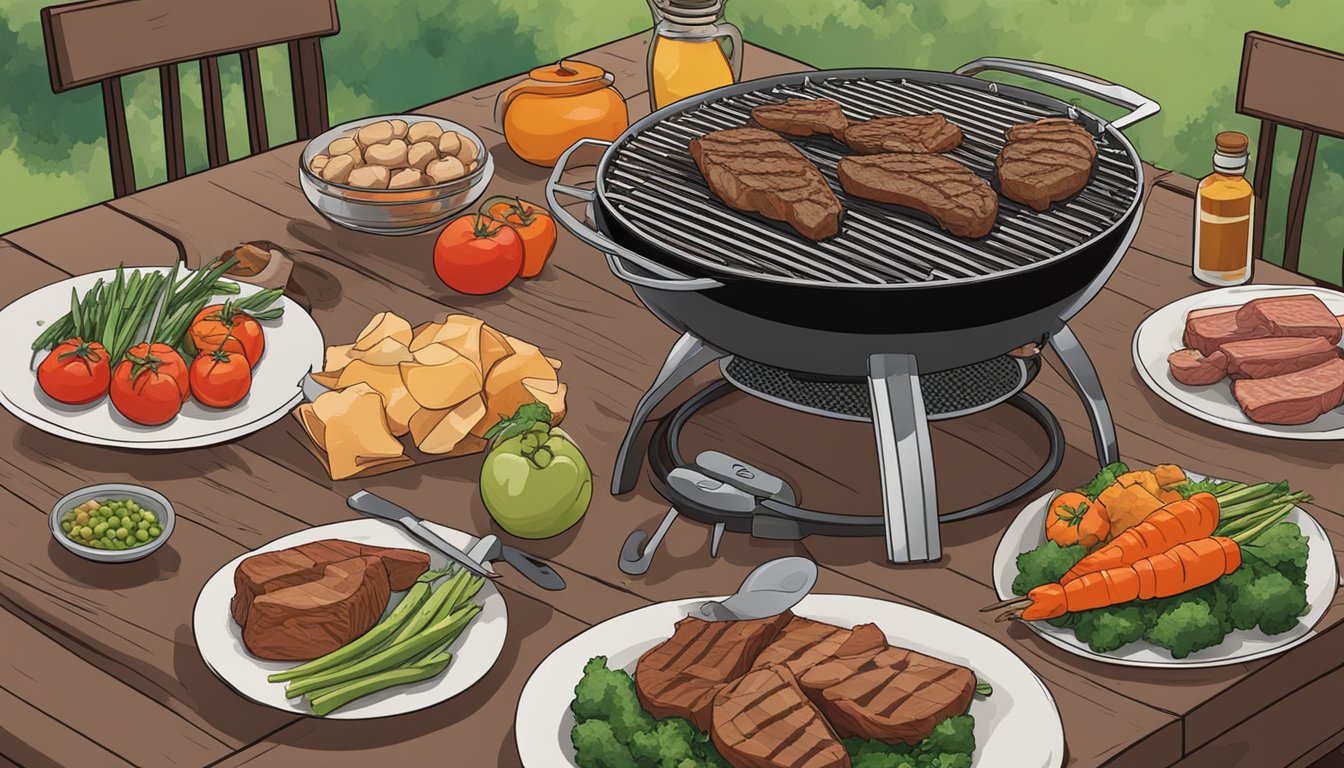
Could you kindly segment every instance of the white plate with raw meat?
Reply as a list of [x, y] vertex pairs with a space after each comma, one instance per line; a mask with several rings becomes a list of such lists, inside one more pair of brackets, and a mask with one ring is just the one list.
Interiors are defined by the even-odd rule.
[[[915, 608], [873, 598], [828, 594], [811, 594], [793, 609], [794, 615], [848, 629], [872, 622], [891, 646], [925, 654], [935, 660], [969, 668], [978, 683], [992, 688], [990, 695], [974, 695], [966, 713], [974, 718], [973, 766], [1013, 766], [1020, 768], [1057, 768], [1065, 763], [1064, 735], [1055, 702], [1043, 683], [1019, 658], [996, 640], [958, 623]], [[547, 657], [529, 679], [521, 695], [516, 717], [517, 746], [524, 765], [533, 768], [578, 765], [571, 733], [577, 721], [571, 706], [586, 665], [598, 655], [606, 658], [606, 667], [634, 674], [641, 656], [673, 635], [675, 625], [707, 598], [699, 598], [659, 603], [614, 617], [576, 636]]]
[[[223, 565], [204, 585], [195, 604], [193, 620], [194, 637], [200, 654], [211, 671], [242, 696], [261, 704], [300, 715], [313, 715], [303, 698], [287, 699], [284, 684], [270, 682], [267, 675], [294, 667], [297, 662], [262, 660], [249, 652], [230, 607], [235, 593], [235, 570], [247, 557], [326, 540], [339, 540], [361, 545], [412, 550], [429, 554], [429, 568], [442, 569], [449, 563], [443, 555], [433, 551], [397, 525], [369, 518], [315, 527], [282, 537]], [[507, 613], [503, 597], [488, 579], [474, 598], [482, 609], [447, 649], [453, 656], [445, 672], [427, 680], [388, 688], [363, 697], [323, 716], [327, 719], [368, 719], [408, 713], [438, 704], [468, 689], [489, 671], [503, 650], [507, 629]], [[455, 529], [426, 521], [428, 527], [451, 544], [466, 551], [477, 541], [473, 536]], [[391, 613], [406, 592], [393, 592], [383, 616]]]
[[[1187, 323], [1192, 313], [1207, 318], [1219, 314], [1218, 308], [1235, 310], [1255, 300], [1307, 295], [1319, 300], [1333, 317], [1344, 316], [1344, 294], [1323, 288], [1302, 286], [1248, 285], [1202, 292], [1160, 308], [1143, 321], [1135, 332], [1131, 351], [1140, 377], [1158, 395], [1176, 407], [1207, 422], [1246, 433], [1300, 440], [1344, 440], [1344, 406], [1321, 409], [1322, 392], [1329, 405], [1337, 388], [1344, 401], [1344, 365], [1338, 343], [1306, 337], [1254, 338], [1243, 333], [1227, 349], [1240, 349], [1248, 355], [1212, 357], [1224, 347], [1215, 340], [1187, 338]], [[1294, 367], [1299, 360], [1318, 363], [1305, 371], [1290, 372], [1275, 378], [1258, 378], [1249, 386], [1244, 379], [1235, 384], [1213, 372], [1211, 384], [1183, 384], [1175, 378], [1168, 358], [1176, 351], [1188, 348], [1187, 340], [1205, 346], [1205, 350], [1188, 353], [1193, 365], [1215, 358], [1220, 366], [1238, 366], [1238, 360], [1249, 358], [1261, 368], [1252, 370], [1257, 376], [1281, 372], [1281, 366]], [[1250, 418], [1234, 392], [1234, 386], [1241, 386], [1246, 400], [1263, 408], [1261, 421]], [[1287, 416], [1291, 419], [1310, 418], [1305, 424], [1264, 423], [1263, 419]], [[1283, 346], [1278, 360], [1273, 350], [1263, 350], [1266, 342]], [[1224, 316], [1227, 333], [1236, 334], [1231, 316]], [[1290, 403], [1295, 394], [1300, 398]]]

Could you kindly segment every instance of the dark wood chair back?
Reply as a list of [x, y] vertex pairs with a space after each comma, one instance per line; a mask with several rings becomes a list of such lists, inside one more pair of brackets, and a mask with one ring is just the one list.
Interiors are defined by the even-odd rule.
[[1273, 154], [1277, 127], [1285, 125], [1301, 130], [1301, 138], [1288, 202], [1283, 263], [1284, 268], [1299, 272], [1299, 259], [1306, 207], [1319, 135], [1344, 139], [1344, 99], [1338, 98], [1340, 83], [1344, 83], [1344, 54], [1257, 32], [1249, 32], [1245, 37], [1237, 97], [1237, 112], [1261, 119], [1253, 183], [1257, 211], [1254, 226], [1253, 253], [1256, 258], [1263, 258], [1265, 216], [1271, 184]]
[[135, 191], [135, 180], [120, 77], [157, 67], [162, 95], [167, 176], [170, 181], [186, 175], [178, 63], [196, 60], [200, 66], [208, 163], [213, 168], [229, 161], [218, 58], [227, 55], [240, 55], [251, 154], [269, 149], [258, 52], [259, 47], [288, 43], [297, 136], [301, 139], [311, 138], [328, 128], [325, 77], [319, 38], [339, 32], [336, 0], [83, 0], [44, 8], [40, 11], [52, 90], [58, 93], [88, 84], [100, 83], [103, 95], [114, 195], [119, 197]]

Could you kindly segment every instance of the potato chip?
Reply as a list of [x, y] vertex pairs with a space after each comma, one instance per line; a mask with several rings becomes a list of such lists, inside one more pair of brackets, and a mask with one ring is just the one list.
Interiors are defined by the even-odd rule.
[[354, 358], [350, 354], [354, 347], [354, 344], [336, 345], [327, 347], [323, 370], [325, 372], [338, 372], [351, 362]]
[[361, 352], [372, 349], [385, 339], [392, 338], [406, 345], [410, 344], [412, 337], [409, 323], [392, 312], [383, 312], [374, 316], [369, 323], [359, 335], [353, 347], [354, 351]]
[[308, 403], [303, 403], [294, 412], [301, 425], [315, 446], [324, 451], [326, 441], [325, 426], [317, 416], [312, 405]]
[[412, 360], [413, 356], [406, 344], [394, 338], [389, 337], [384, 339], [372, 348], [364, 351], [356, 351], [352, 353], [353, 357], [373, 365], [384, 366], [395, 366], [400, 363]]
[[394, 436], [401, 436], [408, 432], [408, 419], [420, 406], [411, 398], [403, 382], [399, 368], [395, 365], [385, 366], [371, 364], [363, 360], [355, 360], [343, 371], [334, 388], [343, 389], [356, 384], [366, 383], [382, 397], [388, 427]]
[[481, 330], [480, 343], [480, 365], [483, 375], [487, 375], [499, 361], [514, 353], [514, 349], [505, 335], [488, 325], [483, 325]]
[[396, 464], [401, 467], [415, 462], [404, 455], [403, 445], [390, 432], [385, 418], [382, 396], [367, 383], [359, 382], [340, 391], [324, 393], [311, 404], [311, 414], [322, 422], [325, 433], [323, 443], [328, 471], [332, 479], [342, 479]]
[[535, 397], [523, 385], [523, 379], [536, 379], [544, 381], [556, 381], [558, 376], [545, 357], [536, 346], [514, 339], [512, 343], [514, 353], [496, 363], [484, 383], [484, 389], [488, 412], [497, 420], [512, 417], [519, 406], [536, 401]]
[[477, 394], [449, 409], [419, 411], [411, 420], [411, 434], [418, 448], [425, 453], [438, 454], [448, 453], [454, 450], [464, 438], [468, 436], [471, 429], [485, 413], [485, 405], [483, 399]]
[[480, 368], [482, 360], [481, 351], [481, 337], [483, 322], [479, 319], [467, 315], [455, 314], [447, 316], [443, 323], [439, 324], [430, 340], [430, 342], [448, 346]]
[[448, 346], [440, 344], [431, 344], [414, 353], [415, 360], [399, 365], [401, 378], [411, 395], [423, 408], [438, 410], [452, 407], [481, 392], [482, 382], [480, 371], [474, 363]]

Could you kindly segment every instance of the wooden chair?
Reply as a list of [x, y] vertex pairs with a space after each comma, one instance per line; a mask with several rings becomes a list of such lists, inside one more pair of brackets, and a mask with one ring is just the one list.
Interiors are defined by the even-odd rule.
[[1344, 139], [1344, 101], [1339, 98], [1340, 83], [1344, 83], [1344, 54], [1339, 53], [1256, 32], [1249, 32], [1245, 37], [1237, 97], [1237, 112], [1259, 118], [1261, 123], [1253, 182], [1256, 207], [1253, 241], [1253, 256], [1262, 259], [1265, 234], [1265, 215], [1271, 183], [1276, 131], [1281, 124], [1301, 130], [1301, 138], [1288, 202], [1283, 267], [1295, 272], [1299, 270], [1299, 259], [1306, 207], [1319, 135]]
[[297, 135], [300, 140], [313, 137], [328, 128], [326, 92], [320, 38], [340, 31], [335, 0], [83, 0], [41, 9], [41, 16], [52, 89], [58, 93], [95, 82], [102, 86], [114, 195], [119, 197], [135, 191], [135, 180], [120, 77], [157, 67], [163, 102], [163, 124], [169, 181], [186, 175], [178, 63], [197, 60], [200, 65], [208, 161], [211, 168], [229, 162], [218, 58], [237, 53], [241, 60], [251, 154], [269, 149], [258, 53], [259, 46], [288, 43]]

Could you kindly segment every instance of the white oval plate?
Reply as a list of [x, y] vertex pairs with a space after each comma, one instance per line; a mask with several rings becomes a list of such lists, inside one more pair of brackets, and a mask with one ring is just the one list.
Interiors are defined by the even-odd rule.
[[[1313, 628], [1331, 605], [1340, 578], [1334, 552], [1327, 535], [1317, 522], [1303, 509], [1296, 506], [1284, 520], [1297, 524], [1308, 540], [1307, 588], [1308, 612], [1292, 630], [1269, 637], [1258, 630], [1232, 631], [1220, 645], [1192, 653], [1183, 659], [1176, 659], [1165, 649], [1140, 639], [1107, 654], [1095, 653], [1069, 629], [1055, 627], [1043, 621], [1022, 622], [1051, 644], [1077, 655], [1107, 663], [1127, 666], [1161, 668], [1204, 668], [1243, 663], [1281, 653], [1305, 642], [1316, 634]], [[1044, 522], [1049, 503], [1056, 492], [1052, 491], [1027, 505], [1004, 533], [995, 552], [993, 563], [994, 585], [1000, 598], [1015, 598], [1010, 586], [1017, 575], [1016, 556], [1044, 543]], [[1187, 473], [1191, 478], [1200, 479], [1195, 473]]]
[[[977, 631], [922, 610], [882, 600], [848, 595], [814, 594], [805, 598], [794, 610], [797, 615], [846, 627], [868, 622], [877, 623], [892, 644], [972, 668], [979, 679], [994, 687], [991, 697], [974, 697], [969, 712], [975, 717], [973, 765], [988, 768], [1011, 765], [1017, 768], [1058, 768], [1064, 764], [1064, 733], [1053, 698], [1039, 678], [1004, 645]], [[594, 656], [607, 656], [609, 667], [633, 673], [640, 655], [673, 634], [673, 625], [704, 600], [721, 598], [690, 599], [660, 603], [619, 615], [581, 633], [550, 654], [532, 674], [521, 695], [516, 718], [516, 740], [522, 763], [529, 768], [575, 767], [570, 732], [575, 723], [570, 707], [585, 664]]]
[[1315, 286], [1245, 285], [1202, 292], [1176, 301], [1153, 312], [1138, 326], [1133, 337], [1132, 354], [1137, 371], [1149, 388], [1173, 406], [1204, 421], [1230, 429], [1251, 434], [1300, 440], [1344, 440], [1344, 407], [1333, 410], [1309, 423], [1301, 425], [1258, 424], [1245, 415], [1233, 395], [1228, 380], [1205, 386], [1188, 386], [1178, 383], [1171, 375], [1167, 359], [1170, 353], [1184, 347], [1183, 336], [1186, 317], [1191, 310], [1209, 307], [1241, 305], [1253, 299], [1288, 294], [1313, 294], [1319, 297], [1335, 315], [1344, 315], [1344, 294]]
[[[229, 604], [234, 593], [233, 574], [241, 560], [258, 553], [282, 549], [324, 539], [341, 539], [375, 546], [408, 548], [429, 553], [432, 568], [443, 568], [448, 561], [395, 524], [371, 519], [360, 519], [311, 528], [278, 539], [238, 557], [221, 567], [204, 585], [195, 604], [192, 627], [200, 655], [212, 672], [242, 696], [261, 704], [292, 713], [313, 716], [303, 699], [291, 700], [284, 697], [284, 685], [267, 681], [268, 674], [292, 667], [296, 663], [261, 660], [251, 655], [242, 642], [241, 630], [231, 616]], [[357, 700], [325, 716], [325, 719], [368, 719], [408, 713], [438, 704], [468, 689], [490, 670], [503, 648], [507, 631], [507, 612], [502, 594], [487, 580], [475, 598], [483, 608], [448, 650], [454, 655], [447, 670], [438, 677], [418, 683], [390, 688]], [[433, 531], [462, 550], [468, 549], [477, 541], [470, 534], [426, 521]], [[405, 593], [393, 593], [387, 611], [391, 611]]]
[[[45, 326], [68, 312], [72, 287], [82, 295], [100, 278], [111, 280], [115, 275], [115, 269], [72, 277], [29, 293], [0, 310], [0, 326], [8, 329], [0, 338], [0, 405], [28, 424], [50, 434], [82, 443], [147, 450], [176, 450], [213, 445], [247, 435], [277, 421], [302, 400], [299, 385], [307, 372], [321, 368], [325, 351], [321, 332], [308, 314], [292, 300], [282, 297], [284, 313], [280, 319], [263, 321], [266, 349], [254, 371], [251, 391], [241, 404], [229, 409], [211, 409], [189, 399], [178, 416], [164, 425], [149, 427], [136, 424], [118, 414], [107, 397], [84, 406], [66, 406], [47, 397], [37, 384], [35, 369], [46, 353], [34, 356], [30, 346]], [[239, 298], [261, 291], [260, 287], [241, 282]], [[167, 272], [167, 267], [126, 267], [127, 274], [132, 270]]]

